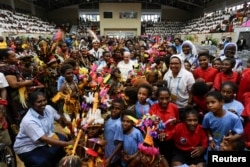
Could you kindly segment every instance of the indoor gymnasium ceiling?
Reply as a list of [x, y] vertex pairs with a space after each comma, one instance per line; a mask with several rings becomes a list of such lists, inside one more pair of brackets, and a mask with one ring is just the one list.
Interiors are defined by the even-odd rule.
[[192, 10], [196, 8], [205, 8], [207, 4], [208, 3], [215, 0], [26, 0], [29, 1], [33, 1], [35, 4], [44, 8], [52, 10], [58, 8], [73, 5], [79, 5], [80, 10], [81, 9], [98, 9], [99, 5], [99, 2], [106, 3], [104, 2], [111, 3], [142, 3], [142, 9], [161, 9], [162, 4], [163, 5], [170, 6], [186, 10]]

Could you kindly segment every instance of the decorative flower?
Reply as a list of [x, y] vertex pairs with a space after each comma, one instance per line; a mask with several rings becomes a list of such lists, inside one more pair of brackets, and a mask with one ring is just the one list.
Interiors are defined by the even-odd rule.
[[90, 108], [90, 106], [86, 103], [82, 102], [81, 107], [83, 110], [88, 111]]

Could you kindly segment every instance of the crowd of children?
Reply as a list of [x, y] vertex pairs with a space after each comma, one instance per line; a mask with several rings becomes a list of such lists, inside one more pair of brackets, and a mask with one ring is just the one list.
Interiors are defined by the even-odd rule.
[[[81, 42], [81, 47], [75, 46], [75, 42], [69, 43], [64, 42], [62, 37], [57, 36], [50, 41], [41, 38], [34, 44], [19, 49], [10, 47], [0, 50], [0, 72], [3, 73], [7, 82], [1, 81], [1, 116], [5, 112], [9, 128], [5, 126], [3, 121], [1, 128], [9, 131], [12, 142], [16, 144], [16, 134], [20, 138], [20, 134], [26, 131], [19, 131], [20, 123], [28, 110], [31, 106], [27, 100], [28, 96], [38, 90], [45, 93], [48, 103], [55, 108], [65, 121], [60, 123], [65, 127], [64, 131], [69, 138], [74, 138], [83, 130], [83, 134], [76, 148], [76, 155], [70, 155], [70, 148], [66, 157], [59, 162], [60, 167], [76, 166], [99, 167], [103, 166], [118, 167], [162, 167], [195, 166], [199, 167], [206, 166], [207, 160], [207, 154], [208, 150], [225, 151], [241, 151], [250, 148], [249, 126], [250, 119], [249, 92], [247, 84], [249, 80], [249, 68], [243, 69], [241, 60], [237, 56], [237, 47], [234, 42], [225, 45], [223, 54], [216, 57], [211, 56], [207, 49], [197, 50], [191, 41], [184, 41], [181, 46], [181, 53], [177, 54], [175, 44], [168, 41], [162, 41], [133, 38], [128, 40], [104, 37], [100, 39], [94, 37], [86, 39]], [[18, 102], [13, 113], [11, 105], [13, 98]], [[44, 142], [39, 137], [32, 142]], [[25, 160], [26, 167], [33, 166]], [[21, 43], [21, 39], [16, 39]], [[5, 105], [5, 100], [9, 105]]]

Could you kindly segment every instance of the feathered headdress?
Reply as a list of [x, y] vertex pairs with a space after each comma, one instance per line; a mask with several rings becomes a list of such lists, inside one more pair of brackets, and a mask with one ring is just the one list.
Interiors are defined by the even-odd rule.
[[47, 64], [50, 60], [50, 56], [55, 55], [56, 46], [57, 48], [59, 41], [63, 40], [64, 36], [64, 33], [60, 28], [54, 35], [51, 42], [45, 39], [40, 39], [37, 43], [35, 49], [38, 56], [40, 60]]

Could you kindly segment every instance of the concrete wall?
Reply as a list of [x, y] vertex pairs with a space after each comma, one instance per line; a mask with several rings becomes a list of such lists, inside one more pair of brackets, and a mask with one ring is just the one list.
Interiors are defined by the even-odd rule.
[[73, 6], [65, 7], [61, 8], [53, 10], [54, 11], [49, 11], [47, 14], [47, 18], [51, 21], [52, 21], [57, 24], [62, 23], [66, 23], [68, 22], [72, 24], [72, 25], [76, 25], [77, 23], [77, 21], [79, 17], [79, 10], [78, 5], [71, 5]]
[[[139, 3], [101, 3], [99, 4], [100, 22], [100, 34], [102, 35], [106, 35], [109, 33], [116, 35], [131, 34], [135, 34], [133, 35], [137, 36], [141, 34], [141, 4]], [[124, 19], [126, 18], [121, 19], [119, 15], [120, 11], [121, 12], [125, 12], [132, 11], [137, 12], [137, 18], [133, 19]], [[105, 19], [103, 15], [103, 12], [112, 12], [113, 14], [113, 18], [111, 19]]]

